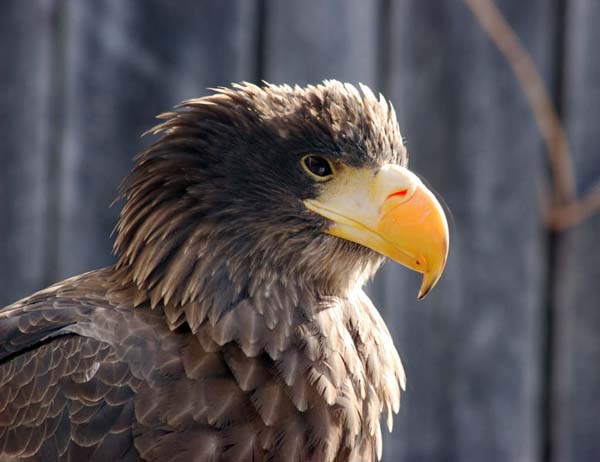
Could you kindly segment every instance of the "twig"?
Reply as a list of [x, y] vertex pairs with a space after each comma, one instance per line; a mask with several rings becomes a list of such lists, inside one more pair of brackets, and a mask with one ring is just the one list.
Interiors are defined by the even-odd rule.
[[492, 0], [463, 0], [467, 6], [506, 59], [522, 87], [545, 144], [552, 173], [554, 192], [550, 201], [542, 201], [546, 223], [550, 228], [560, 231], [576, 226], [600, 210], [600, 179], [581, 199], [577, 198], [571, 152], [568, 139], [545, 85], [530, 55], [521, 43], [515, 32]]
[[553, 180], [553, 189], [552, 200], [544, 205], [547, 226], [557, 230], [562, 230], [573, 226], [588, 218], [600, 209], [600, 180], [581, 200], [577, 199], [571, 152], [568, 140], [560, 119], [542, 79], [530, 55], [521, 43], [515, 32], [505, 19], [492, 0], [464, 0], [464, 2], [506, 59], [522, 87], [546, 146]]
[[563, 206], [557, 206], [550, 208], [549, 212], [546, 218], [547, 225], [553, 229], [560, 231], [570, 228], [584, 221], [595, 214], [600, 208], [600, 180], [580, 199], [569, 203]]
[[554, 184], [558, 202], [565, 203], [575, 197], [575, 183], [568, 141], [561, 125], [560, 120], [542, 80], [529, 54], [522, 45], [515, 32], [505, 19], [492, 0], [463, 0], [475, 16], [482, 27], [488, 34], [505, 57], [523, 88], [547, 148], [555, 181]]

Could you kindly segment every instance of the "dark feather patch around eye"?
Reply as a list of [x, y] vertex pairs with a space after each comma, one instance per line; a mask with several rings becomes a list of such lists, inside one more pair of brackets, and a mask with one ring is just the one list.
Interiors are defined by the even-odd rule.
[[320, 178], [326, 178], [333, 175], [333, 170], [331, 166], [330, 162], [322, 157], [311, 155], [303, 157], [302, 161], [307, 171]]

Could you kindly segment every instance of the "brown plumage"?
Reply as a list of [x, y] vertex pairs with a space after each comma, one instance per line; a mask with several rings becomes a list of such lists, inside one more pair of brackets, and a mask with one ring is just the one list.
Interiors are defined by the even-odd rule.
[[406, 164], [406, 154], [391, 106], [364, 87], [362, 95], [353, 87], [330, 81], [318, 86], [298, 87], [240, 84], [208, 97], [185, 102], [152, 131], [162, 137], [136, 158], [135, 167], [122, 185], [124, 205], [117, 228], [117, 265], [68, 279], [0, 310], [0, 460], [64, 461], [239, 461], [370, 461], [381, 455], [380, 415], [386, 414], [391, 429], [392, 412], [397, 412], [404, 379], [401, 363], [385, 324], [361, 288], [384, 258], [364, 246], [323, 233], [330, 221], [308, 210], [301, 201], [319, 194], [320, 186], [298, 166], [302, 154], [320, 152], [336, 165], [376, 169], [385, 163]]

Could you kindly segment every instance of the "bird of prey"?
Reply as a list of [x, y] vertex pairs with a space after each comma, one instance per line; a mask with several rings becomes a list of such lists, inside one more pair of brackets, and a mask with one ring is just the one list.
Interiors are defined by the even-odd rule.
[[389, 427], [398, 408], [406, 376], [385, 323], [361, 288], [387, 257], [423, 274], [420, 298], [438, 281], [446, 262], [449, 239], [446, 219], [438, 200], [407, 167], [407, 154], [391, 104], [366, 88], [327, 80], [313, 87], [237, 84], [206, 97], [186, 101], [171, 112], [162, 115], [155, 142], [135, 158], [134, 167], [122, 184], [121, 197], [124, 203], [116, 229], [116, 265], [67, 279], [0, 310], [0, 461], [370, 461], [382, 457], [380, 419], [385, 413]]

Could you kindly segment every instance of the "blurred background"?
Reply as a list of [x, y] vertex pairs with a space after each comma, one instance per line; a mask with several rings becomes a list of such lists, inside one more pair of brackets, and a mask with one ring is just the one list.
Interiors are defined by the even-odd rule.
[[[304, 1], [262, 0], [126, 0], [3, 0], [0, 17], [0, 307], [60, 279], [112, 263], [110, 235], [121, 206], [109, 207], [134, 155], [151, 141], [139, 135], [154, 124], [153, 116], [183, 99], [208, 94], [207, 87], [241, 81], [307, 84], [330, 78], [365, 83], [393, 100], [411, 156], [411, 167], [435, 188], [452, 212], [451, 249], [446, 274], [426, 300], [416, 303], [419, 275], [388, 262], [368, 290], [385, 318], [407, 368], [408, 385], [394, 431], [384, 444], [384, 460], [414, 462], [490, 461], [509, 462], [600, 461], [600, 215], [556, 232], [546, 225], [542, 205], [552, 173], [546, 148], [525, 94], [508, 61], [468, 7], [487, 0], [316, 0]], [[600, 3], [596, 0], [496, 0], [496, 4], [534, 62], [563, 123], [571, 145], [578, 197], [600, 179]]]

